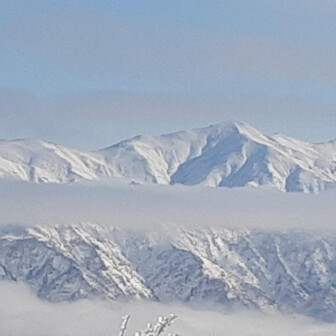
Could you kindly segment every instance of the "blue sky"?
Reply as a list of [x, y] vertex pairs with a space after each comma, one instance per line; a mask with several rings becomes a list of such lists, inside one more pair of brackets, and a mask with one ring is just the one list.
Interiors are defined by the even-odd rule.
[[95, 148], [107, 146], [121, 139], [144, 133], [156, 134], [205, 125], [229, 119], [241, 119], [268, 133], [280, 132], [311, 141], [323, 141], [336, 138], [336, 34], [336, 3], [330, 0], [266, 1], [261, 0], [221, 1], [210, 0], [196, 1], [126, 1], [50, 0], [36, 1], [0, 0], [0, 139], [34, 137], [82, 148]]

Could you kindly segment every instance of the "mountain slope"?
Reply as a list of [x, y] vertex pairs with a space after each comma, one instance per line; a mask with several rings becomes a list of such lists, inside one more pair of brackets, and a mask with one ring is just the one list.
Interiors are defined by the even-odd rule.
[[91, 180], [110, 176], [112, 173], [108, 169], [103, 158], [93, 153], [85, 152], [67, 148], [63, 146], [32, 139], [26, 140], [0, 141], [0, 178], [15, 179], [33, 182], [44, 183], [65, 183], [74, 182], [82, 180]]
[[256, 231], [212, 230], [180, 230], [172, 235], [133, 232], [91, 224], [71, 225], [73, 226], [38, 227], [27, 229], [9, 227], [0, 231], [0, 280], [24, 281], [36, 292], [39, 297], [54, 302], [65, 301], [97, 296], [109, 300], [127, 300], [140, 298], [166, 302], [178, 301], [209, 308], [234, 309], [239, 308], [269, 311], [277, 310], [304, 314], [328, 321], [336, 321], [336, 237], [325, 238], [302, 233], [288, 232], [284, 233]]
[[240, 122], [228, 122], [197, 129], [158, 136], [139, 136], [95, 152], [79, 151], [36, 140], [0, 141], [0, 177], [17, 179], [34, 182], [68, 183], [83, 180], [94, 180], [123, 178], [140, 183], [203, 185], [217, 187], [271, 186], [285, 192], [310, 192], [315, 193], [336, 185], [336, 141], [322, 144], [312, 144], [281, 135], [267, 136], [247, 124]]

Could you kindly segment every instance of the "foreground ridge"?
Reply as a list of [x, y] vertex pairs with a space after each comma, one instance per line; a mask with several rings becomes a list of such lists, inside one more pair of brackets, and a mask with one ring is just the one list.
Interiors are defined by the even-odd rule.
[[240, 308], [303, 314], [327, 321], [336, 321], [336, 285], [334, 277], [334, 271], [336, 267], [336, 237], [323, 238], [303, 233], [291, 232], [283, 233], [259, 231], [219, 230], [179, 230], [172, 235], [164, 234], [157, 235], [104, 227], [93, 224], [79, 224], [70, 226], [23, 228], [8, 227], [0, 232], [0, 279], [8, 281], [21, 281], [30, 286], [40, 298], [53, 302], [71, 301], [87, 298], [99, 297], [108, 300], [132, 300], [143, 299], [164, 302], [181, 302], [203, 307], [230, 310]]
[[266, 136], [254, 128], [242, 122], [231, 121], [196, 129], [157, 136], [138, 136], [101, 150], [90, 152], [77, 150], [58, 145], [37, 140], [0, 141], [0, 178], [20, 180], [39, 183], [68, 183], [86, 180], [96, 181], [121, 179], [142, 184], [149, 183], [171, 185], [175, 184], [233, 188], [246, 186], [255, 187], [270, 186], [284, 192], [296, 192], [315, 193], [336, 186], [336, 141], [317, 144], [309, 143], [282, 135]]

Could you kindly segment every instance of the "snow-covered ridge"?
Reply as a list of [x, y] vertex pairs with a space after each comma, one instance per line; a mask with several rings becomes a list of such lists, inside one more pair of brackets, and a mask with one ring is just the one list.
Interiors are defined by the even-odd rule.
[[182, 302], [209, 308], [213, 307], [227, 309], [239, 308], [300, 313], [328, 321], [336, 321], [336, 237], [325, 238], [302, 233], [289, 232], [285, 233], [223, 229], [179, 230], [173, 234], [138, 233], [114, 228], [108, 228], [93, 224], [80, 224], [68, 226], [22, 228], [8, 227], [0, 231], [0, 280], [23, 281], [32, 288], [40, 298], [55, 302], [74, 300], [90, 297], [99, 297], [108, 300], [125, 300], [144, 299], [165, 302]]
[[0, 141], [0, 178], [47, 183], [66, 183], [84, 180], [98, 180], [122, 178], [139, 183], [202, 185], [214, 187], [236, 187], [251, 186], [255, 187], [270, 186], [285, 192], [299, 191], [309, 193], [315, 193], [336, 185], [336, 141], [316, 144], [309, 143], [282, 135], [266, 136], [254, 128], [242, 122], [227, 122], [196, 129], [158, 136], [139, 136], [98, 151], [90, 152], [76, 150], [57, 145], [36, 140]]

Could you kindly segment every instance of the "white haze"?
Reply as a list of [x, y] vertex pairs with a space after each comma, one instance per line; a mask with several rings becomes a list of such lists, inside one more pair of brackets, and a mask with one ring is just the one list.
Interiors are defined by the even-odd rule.
[[179, 316], [176, 321], [169, 330], [184, 335], [202, 336], [206, 335], [219, 336], [223, 335], [238, 336], [280, 336], [284, 335], [291, 336], [298, 335], [311, 336], [316, 335], [321, 336], [334, 335], [335, 325], [316, 322], [300, 316], [294, 316], [267, 315], [259, 313], [250, 313], [244, 312], [231, 314], [196, 310], [180, 305], [165, 305], [154, 303], [142, 302], [123, 304], [117, 303], [113, 304], [100, 301], [83, 301], [75, 303], [52, 304], [41, 301], [34, 296], [21, 284], [5, 283], [0, 284], [0, 335], [23, 336], [96, 336], [117, 335], [122, 316], [126, 313], [132, 315], [126, 336], [133, 335], [135, 331], [146, 327], [147, 322], [155, 322], [158, 314], [167, 315], [172, 312]]
[[[16, 224], [23, 225], [51, 225], [55, 223], [68, 224], [82, 222], [91, 222], [141, 230], [170, 231], [178, 227], [213, 227], [244, 228], [270, 230], [302, 230], [316, 231], [320, 233], [335, 232], [336, 207], [334, 206], [336, 191], [324, 192], [318, 195], [294, 194], [286, 194], [270, 189], [235, 189], [196, 187], [127, 185], [123, 182], [110, 184], [80, 183], [70, 185], [38, 184], [19, 182], [0, 182], [0, 225]], [[136, 329], [144, 328], [148, 321], [154, 322], [158, 314], [168, 315], [171, 311], [177, 314], [179, 318], [170, 330], [183, 335], [202, 336], [206, 335], [219, 336], [278, 336], [283, 335], [324, 336], [335, 335], [335, 324], [325, 324], [299, 316], [267, 315], [255, 312], [238, 312], [230, 314], [221, 312], [194, 310], [184, 305], [166, 305], [150, 302], [117, 303], [83, 300], [79, 302], [52, 304], [40, 300], [22, 284], [0, 282], [0, 335], [23, 336], [94, 336], [117, 335], [122, 315], [131, 314], [130, 327], [126, 336], [133, 335]]]
[[335, 230], [336, 207], [335, 206], [336, 192], [332, 190], [316, 195], [309, 195], [298, 193], [286, 194], [270, 189], [235, 189], [196, 187], [127, 185], [123, 183], [103, 184], [90, 183], [67, 185], [42, 184], [38, 185], [20, 182], [0, 182], [0, 225], [10, 224], [31, 225], [68, 224], [82, 222], [89, 222], [143, 230], [167, 230], [178, 226], [189, 227], [214, 227], [243, 228], [273, 230], [314, 230], [326, 232]]

